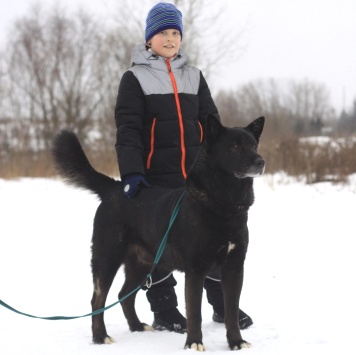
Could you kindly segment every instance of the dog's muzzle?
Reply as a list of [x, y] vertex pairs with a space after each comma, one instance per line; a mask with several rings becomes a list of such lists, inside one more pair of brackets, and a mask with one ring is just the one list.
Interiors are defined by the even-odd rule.
[[257, 177], [263, 174], [265, 169], [265, 162], [263, 158], [259, 157], [254, 161], [254, 162], [247, 170], [245, 173], [239, 173], [235, 172], [234, 175], [234, 176], [239, 178], [250, 177]]

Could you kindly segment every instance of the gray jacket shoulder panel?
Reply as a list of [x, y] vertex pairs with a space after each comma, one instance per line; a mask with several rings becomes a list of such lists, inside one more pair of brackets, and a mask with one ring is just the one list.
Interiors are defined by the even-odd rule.
[[[153, 53], [146, 50], [144, 44], [136, 47], [135, 48], [132, 54], [132, 66], [130, 69], [138, 80], [145, 95], [160, 94], [169, 94], [174, 93], [172, 84], [164, 58], [157, 56]], [[182, 50], [175, 59], [171, 61], [171, 68], [177, 84], [178, 93], [184, 93], [197, 95], [199, 89], [200, 79], [200, 70], [188, 64], [189, 58]]]

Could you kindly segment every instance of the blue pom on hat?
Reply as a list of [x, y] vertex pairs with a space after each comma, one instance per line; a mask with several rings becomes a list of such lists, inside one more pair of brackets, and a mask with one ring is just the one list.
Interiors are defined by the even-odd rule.
[[145, 38], [146, 42], [152, 38], [156, 34], [164, 30], [169, 29], [175, 29], [179, 31], [182, 38], [183, 34], [183, 30], [182, 15], [180, 11], [172, 4], [168, 3], [157, 3], [149, 12], [147, 16], [146, 23]]

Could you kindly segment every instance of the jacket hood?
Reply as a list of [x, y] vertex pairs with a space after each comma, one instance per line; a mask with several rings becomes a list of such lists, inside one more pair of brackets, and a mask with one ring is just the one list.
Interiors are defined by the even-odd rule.
[[[146, 45], [147, 44], [143, 43], [136, 46], [133, 50], [131, 56], [131, 66], [140, 65], [147, 65], [156, 68], [161, 68], [162, 62], [165, 66], [164, 60], [165, 62], [166, 58], [156, 55], [154, 52], [146, 50]], [[189, 61], [189, 57], [184, 51], [180, 49], [177, 56], [173, 59], [170, 64], [173, 69], [182, 67]], [[163, 67], [166, 68], [166, 66]]]

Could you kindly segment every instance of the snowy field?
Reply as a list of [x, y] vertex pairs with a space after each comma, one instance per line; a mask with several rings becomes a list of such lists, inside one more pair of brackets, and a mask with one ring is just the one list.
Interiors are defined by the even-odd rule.
[[[250, 244], [245, 266], [245, 280], [240, 307], [254, 319], [254, 326], [242, 332], [244, 339], [252, 343], [252, 348], [241, 350], [245, 354], [322, 355], [333, 354], [338, 355], [355, 354], [354, 334], [356, 329], [356, 295], [355, 286], [356, 262], [355, 233], [356, 209], [356, 175], [352, 176], [347, 185], [334, 185], [323, 183], [307, 186], [280, 175], [262, 177], [255, 180], [256, 203], [250, 210], [249, 226], [250, 232]], [[35, 179], [22, 179], [17, 181], [0, 181], [0, 299], [21, 311], [39, 316], [71, 316], [89, 313], [92, 288], [90, 265], [90, 245], [92, 221], [98, 202], [96, 197], [84, 191], [73, 189], [59, 180]], [[183, 350], [185, 335], [166, 332], [130, 333], [120, 307], [118, 304], [105, 313], [108, 333], [118, 341], [111, 345], [93, 345], [91, 341], [91, 319], [87, 317], [75, 320], [51, 321], [28, 318], [14, 313], [0, 306], [0, 354], [45, 355], [63, 354], [70, 355], [99, 354], [132, 355], [187, 354], [193, 350]], [[211, 322], [212, 310], [203, 296], [203, 333], [207, 354], [224, 354], [228, 352], [224, 326]], [[144, 291], [140, 291], [137, 300], [138, 313], [142, 321], [150, 323], [153, 319]], [[106, 304], [115, 303], [122, 281], [121, 272], [116, 278]], [[176, 273], [180, 309], [184, 314], [183, 275]]]

